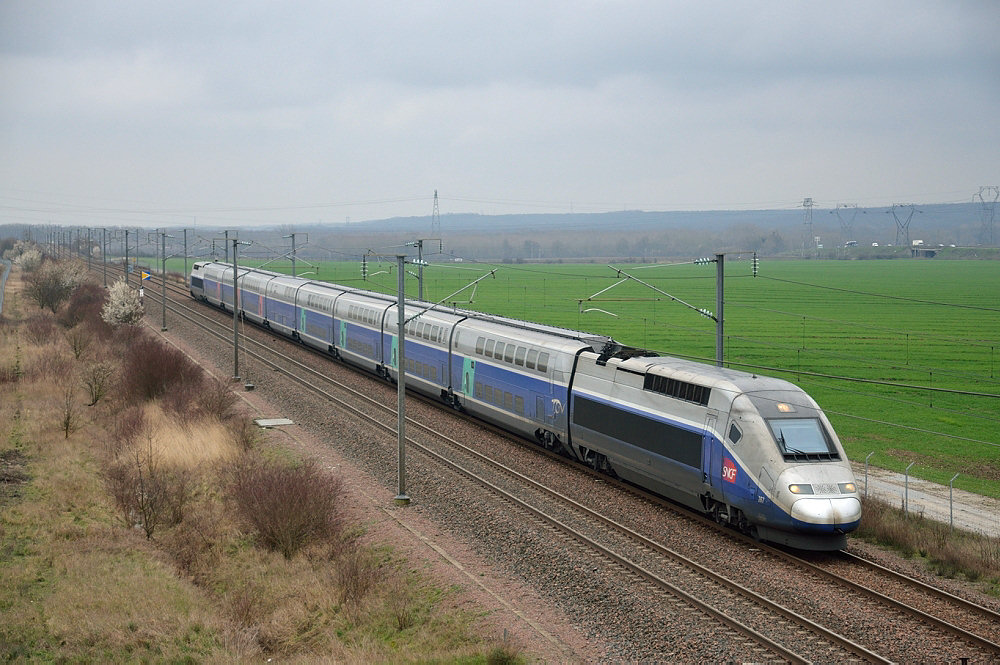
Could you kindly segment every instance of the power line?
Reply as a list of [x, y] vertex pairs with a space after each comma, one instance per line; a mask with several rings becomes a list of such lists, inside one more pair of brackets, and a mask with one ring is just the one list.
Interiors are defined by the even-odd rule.
[[956, 303], [949, 303], [909, 297], [874, 293], [861, 291], [839, 287], [827, 286], [761, 275], [762, 279], [814, 288], [887, 299], [950, 307], [976, 310], [981, 311], [1000, 312], [1000, 308], [996, 308]]
[[1000, 443], [990, 442], [932, 430], [875, 419], [865, 417], [854, 414], [823, 409], [825, 413], [888, 426], [926, 434], [930, 434], [963, 441], [991, 446], [1000, 448]]
[[835, 391], [872, 399], [877, 399], [903, 405], [948, 413], [970, 418], [974, 418], [988, 421], [1000, 423], [1000, 418], [973, 411], [966, 411], [921, 403], [881, 394], [863, 392], [819, 382], [812, 383], [823, 390]]
[[[874, 379], [834, 375], [806, 370], [783, 368], [727, 360], [724, 365], [763, 370], [767, 372], [776, 372], [866, 384], [881, 385], [891, 387], [965, 396], [993, 398], [1000, 399], [1000, 393], [984, 393], [903, 383]], [[692, 355], [664, 352], [665, 355], [695, 360], [708, 363], [713, 363], [715, 359]]]
[[982, 340], [975, 340], [923, 332], [899, 330], [864, 323], [827, 318], [768, 308], [741, 302], [726, 301], [727, 306], [742, 307], [768, 313], [778, 314], [798, 318], [844, 325], [846, 327], [854, 327], [863, 329], [932, 340], [942, 340], [952, 342], [957, 342], [967, 345], [981, 346], [985, 348], [994, 346]]

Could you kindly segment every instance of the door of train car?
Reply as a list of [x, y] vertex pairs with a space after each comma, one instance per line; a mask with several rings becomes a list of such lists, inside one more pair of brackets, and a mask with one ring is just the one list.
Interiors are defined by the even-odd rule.
[[717, 488], [718, 484], [715, 480], [711, 471], [713, 467], [712, 462], [713, 441], [715, 437], [713, 434], [717, 420], [717, 415], [710, 413], [706, 416], [705, 429], [702, 441], [702, 462], [703, 482], [708, 487]]

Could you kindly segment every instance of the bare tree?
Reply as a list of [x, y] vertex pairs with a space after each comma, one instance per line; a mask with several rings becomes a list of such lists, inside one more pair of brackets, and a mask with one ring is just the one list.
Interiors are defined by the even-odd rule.
[[103, 397], [107, 391], [109, 381], [114, 372], [114, 367], [110, 362], [98, 362], [89, 364], [84, 370], [83, 377], [83, 381], [87, 389], [90, 399], [88, 406], [95, 406]]
[[72, 278], [76, 277], [64, 270], [62, 266], [53, 262], [47, 262], [38, 269], [30, 273], [26, 280], [26, 295], [41, 308], [49, 308], [54, 314], [61, 304], [68, 299], [75, 285]]
[[67, 438], [78, 429], [80, 425], [74, 397], [74, 390], [72, 384], [65, 388], [63, 406], [61, 416], [60, 428], [64, 431], [64, 438]]

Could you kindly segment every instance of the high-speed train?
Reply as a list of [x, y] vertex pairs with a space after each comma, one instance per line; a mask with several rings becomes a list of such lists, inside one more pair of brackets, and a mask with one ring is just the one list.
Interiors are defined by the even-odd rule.
[[[405, 330], [404, 368], [407, 387], [565, 454], [578, 461], [668, 497], [762, 539], [803, 549], [834, 550], [846, 547], [846, 534], [858, 527], [862, 509], [850, 463], [827, 417], [810, 395], [787, 381], [670, 357], [623, 346], [604, 336], [408, 300], [405, 304]], [[397, 380], [399, 332], [396, 298], [384, 294], [239, 266], [239, 308], [244, 318], [392, 381]], [[214, 261], [194, 263], [189, 282], [192, 297], [233, 311], [233, 264]]]

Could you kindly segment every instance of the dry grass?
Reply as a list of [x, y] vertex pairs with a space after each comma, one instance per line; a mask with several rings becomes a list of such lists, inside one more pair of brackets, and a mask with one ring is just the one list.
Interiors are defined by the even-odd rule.
[[[476, 635], [473, 615], [448, 607], [448, 594], [426, 581], [400, 573], [404, 565], [387, 552], [357, 541], [357, 531], [336, 529], [290, 557], [256, 546], [221, 489], [234, 459], [269, 449], [235, 411], [222, 386], [202, 383], [194, 400], [136, 401], [117, 384], [94, 407], [84, 407], [89, 396], [81, 366], [126, 357], [141, 341], [116, 331], [76, 357], [48, 315], [34, 320], [30, 335], [23, 311], [17, 296], [18, 279], [8, 281], [8, 300], [0, 330], [0, 357], [22, 368], [0, 384], [0, 458], [18, 466], [0, 493], [0, 660], [92, 662], [231, 662], [275, 658], [295, 662], [488, 662], [494, 645]], [[184, 497], [169, 500], [155, 531], [123, 527], [100, 473], [146, 447], [142, 465], [151, 460], [174, 475], [166, 488]], [[77, 423], [67, 437], [62, 419], [68, 387], [80, 406]], [[90, 307], [82, 306], [66, 318], [83, 327]], [[155, 375], [142, 385], [158, 390]], [[287, 450], [271, 458], [295, 459]], [[185, 369], [180, 383], [192, 385]], [[92, 303], [93, 293], [79, 300]]]
[[907, 513], [879, 499], [869, 498], [863, 500], [863, 514], [862, 523], [855, 535], [870, 541], [897, 549], [903, 556], [924, 558], [937, 573], [947, 577], [958, 577], [973, 581], [980, 581], [994, 594], [1000, 593], [1000, 539], [951, 528], [946, 524], [928, 519], [919, 514]]
[[165, 464], [175, 465], [195, 469], [234, 459], [241, 451], [234, 442], [225, 424], [214, 418], [206, 418], [193, 421], [179, 419], [167, 414], [155, 403], [144, 408], [147, 426], [153, 433], [153, 444], [158, 455]]

